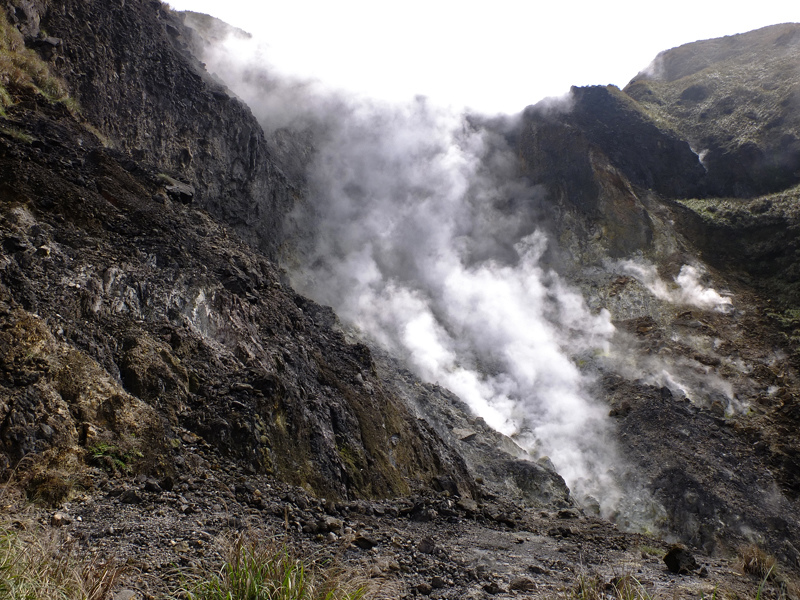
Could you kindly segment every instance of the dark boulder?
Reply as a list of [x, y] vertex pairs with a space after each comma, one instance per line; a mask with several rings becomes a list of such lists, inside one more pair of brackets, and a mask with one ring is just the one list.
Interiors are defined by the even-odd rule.
[[673, 573], [681, 574], [685, 575], [699, 568], [694, 556], [690, 553], [686, 547], [679, 545], [674, 545], [667, 553], [663, 559], [669, 570]]

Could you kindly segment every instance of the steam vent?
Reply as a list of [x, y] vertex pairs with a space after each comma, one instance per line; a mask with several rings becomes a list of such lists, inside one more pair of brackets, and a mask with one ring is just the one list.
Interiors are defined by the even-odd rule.
[[424, 101], [399, 107], [316, 91], [225, 50], [232, 39], [246, 45], [250, 35], [211, 17], [148, 0], [0, 0], [0, 598], [179, 599], [267, 599], [291, 584], [314, 598], [413, 599], [800, 598], [800, 24], [785, 24], [665, 50], [625, 87], [575, 87], [562, 99], [521, 107], [517, 115], [454, 114]]

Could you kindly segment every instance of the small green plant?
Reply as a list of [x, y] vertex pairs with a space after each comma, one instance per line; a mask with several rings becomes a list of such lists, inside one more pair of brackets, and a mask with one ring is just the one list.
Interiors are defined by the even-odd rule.
[[769, 578], [772, 573], [772, 566], [764, 577], [759, 585], [756, 596], [756, 600], [761, 600], [763, 591], [766, 584]]
[[642, 584], [636, 578], [631, 575], [624, 575], [621, 577], [615, 578], [612, 582], [614, 592], [620, 600], [653, 600], [653, 597], [647, 592]]
[[35, 527], [18, 529], [10, 522], [2, 522], [0, 526], [0, 600], [36, 599], [83, 600], [109, 600], [111, 592], [123, 571], [120, 566], [94, 558], [86, 559], [56, 531]]
[[138, 459], [143, 458], [143, 454], [137, 449], [130, 449], [124, 450], [117, 446], [103, 442], [91, 446], [88, 450], [90, 463], [101, 468], [110, 473], [119, 472], [127, 473], [131, 470], [133, 462]]
[[364, 595], [364, 588], [357, 588], [343, 583], [336, 572], [331, 569], [292, 556], [286, 548], [280, 548], [246, 541], [240, 536], [231, 546], [229, 557], [217, 575], [184, 586], [183, 594], [190, 600], [360, 600]]
[[664, 550], [658, 548], [653, 546], [647, 545], [641, 545], [640, 550], [643, 556], [656, 556], [660, 557], [665, 554]]
[[766, 312], [766, 315], [776, 323], [784, 332], [786, 338], [795, 343], [800, 343], [800, 309], [792, 308], [788, 308], [783, 310], [771, 310]]
[[589, 577], [585, 575], [580, 575], [577, 583], [573, 588], [569, 590], [566, 597], [570, 600], [603, 600], [605, 595], [604, 592], [604, 584], [598, 576]]
[[706, 597], [704, 593], [701, 594], [700, 600], [717, 600], [718, 589], [719, 588], [715, 587], [710, 598], [706, 599]]
[[7, 114], [5, 109], [13, 104], [13, 99], [3, 85], [0, 85], [0, 117], [6, 118]]
[[34, 138], [28, 134], [21, 130], [15, 127], [11, 127], [5, 126], [0, 125], [0, 134], [8, 136], [28, 144], [32, 142]]

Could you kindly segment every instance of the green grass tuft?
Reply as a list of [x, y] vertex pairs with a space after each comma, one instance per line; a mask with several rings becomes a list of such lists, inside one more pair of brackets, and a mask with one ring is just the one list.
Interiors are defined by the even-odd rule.
[[647, 545], [641, 545], [640, 548], [642, 555], [655, 556], [661, 557], [665, 554], [664, 550], [653, 546]]
[[[34, 138], [25, 132], [15, 127], [7, 126], [0, 125], [0, 134], [8, 136], [23, 142], [29, 144], [33, 142]], [[0, 116], [5, 116], [5, 113], [0, 109]]]
[[286, 549], [246, 541], [240, 537], [232, 545], [228, 559], [218, 574], [210, 578], [202, 578], [184, 587], [184, 595], [190, 600], [359, 600], [364, 596], [364, 588], [345, 584], [334, 570], [293, 557]]
[[0, 117], [4, 118], [7, 116], [6, 109], [14, 104], [13, 99], [4, 86], [0, 84]]

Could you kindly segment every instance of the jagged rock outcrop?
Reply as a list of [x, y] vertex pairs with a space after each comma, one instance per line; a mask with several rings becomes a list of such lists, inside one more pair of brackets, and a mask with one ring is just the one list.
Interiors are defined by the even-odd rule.
[[573, 239], [564, 246], [581, 246], [580, 254], [590, 251], [585, 240], [591, 240], [592, 245], [603, 248], [603, 254], [616, 258], [651, 249], [654, 235], [654, 224], [642, 198], [642, 190], [650, 190], [668, 197], [687, 197], [700, 190], [705, 172], [697, 157], [686, 142], [656, 126], [632, 100], [613, 87], [572, 88], [570, 98], [561, 106], [535, 106], [527, 108], [513, 139], [521, 160], [523, 173], [531, 182], [545, 187], [551, 205], [558, 215], [553, 220], [555, 229]]
[[481, 418], [473, 416], [464, 402], [451, 392], [437, 385], [422, 383], [397, 360], [376, 349], [375, 353], [378, 375], [387, 387], [403, 399], [405, 403], [426, 420], [442, 439], [446, 441], [464, 460], [469, 471], [490, 493], [511, 499], [519, 505], [538, 508], [549, 507], [565, 508], [575, 506], [568, 487], [549, 461], [536, 461], [510, 438], [490, 428]]
[[[573, 87], [564, 108], [548, 106], [527, 108], [523, 118], [525, 135], [520, 140], [520, 153], [532, 177], [537, 179], [554, 168], [558, 168], [560, 172], [552, 175], [565, 190], [567, 198], [578, 204], [590, 202], [597, 197], [597, 190], [592, 188], [593, 177], [585, 157], [589, 149], [602, 152], [633, 185], [652, 190], [666, 197], [692, 197], [702, 192], [705, 171], [697, 155], [684, 140], [671, 131], [659, 127], [639, 105], [615, 86]], [[564, 150], [575, 154], [573, 161], [566, 156], [551, 161], [545, 166], [538, 163], [535, 148], [544, 144], [547, 155], [551, 143]], [[548, 127], [548, 133], [538, 133], [541, 140], [537, 145], [537, 129]], [[590, 205], [585, 207], [601, 215], [603, 210]], [[564, 142], [559, 143], [558, 137], [568, 136]]]
[[66, 80], [86, 119], [106, 144], [186, 181], [197, 189], [196, 204], [235, 229], [238, 235], [272, 257], [281, 241], [283, 216], [298, 198], [295, 188], [271, 160], [263, 132], [248, 108], [211, 77], [187, 49], [191, 34], [179, 18], [158, 0], [129, 0], [121, 2], [81, 1], [53, 2], [4, 2], [8, 14], [31, 40], [40, 39], [42, 28], [61, 41], [50, 59], [54, 71]]

